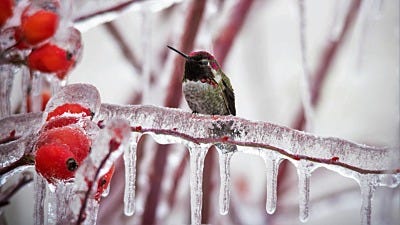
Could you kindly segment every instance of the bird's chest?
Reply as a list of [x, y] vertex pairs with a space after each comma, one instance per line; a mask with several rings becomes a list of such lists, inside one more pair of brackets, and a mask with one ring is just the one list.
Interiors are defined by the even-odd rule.
[[183, 81], [183, 92], [186, 100], [189, 106], [193, 111], [204, 114], [221, 115], [227, 114], [227, 110], [222, 93], [218, 85], [212, 85], [206, 82], [196, 81]]

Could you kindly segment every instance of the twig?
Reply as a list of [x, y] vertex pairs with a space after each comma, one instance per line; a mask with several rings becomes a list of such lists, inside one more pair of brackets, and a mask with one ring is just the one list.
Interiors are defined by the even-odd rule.
[[101, 16], [108, 13], [122, 11], [129, 7], [130, 6], [134, 3], [138, 1], [136, 0], [132, 0], [113, 6], [109, 8], [104, 9], [93, 13], [74, 18], [74, 23], [81, 23], [91, 19], [98, 16]]
[[126, 59], [137, 73], [139, 75], [141, 74], [142, 68], [141, 64], [136, 56], [125, 40], [123, 36], [119, 30], [118, 29], [114, 21], [112, 21], [104, 24], [104, 25], [106, 29], [118, 45], [123, 54]]
[[[345, 38], [349, 31], [351, 26], [354, 22], [358, 13], [360, 7], [361, 1], [359, 0], [353, 0], [348, 12], [341, 32], [337, 39], [328, 43], [324, 50], [322, 54], [320, 63], [312, 77], [311, 84], [311, 101], [313, 106], [316, 106], [320, 97], [320, 92], [321, 94], [323, 84], [327, 76], [337, 54]], [[296, 129], [301, 129], [304, 125], [305, 121], [303, 108], [301, 108], [295, 121], [293, 127]]]
[[96, 172], [92, 180], [91, 181], [87, 181], [88, 186], [88, 190], [85, 193], [85, 195], [82, 201], [82, 205], [80, 209], [79, 214], [77, 221], [77, 225], [79, 225], [83, 223], [85, 219], [85, 212], [86, 208], [90, 195], [91, 195], [93, 186], [97, 180], [99, 176], [101, 169], [105, 166], [107, 161], [110, 157], [112, 153], [112, 152], [111, 148], [105, 157], [104, 157], [96, 171]]
[[2, 176], [7, 173], [18, 168], [19, 167], [23, 166], [34, 165], [34, 156], [30, 154], [26, 154], [21, 157], [21, 158], [7, 166], [0, 168], [0, 176]]
[[213, 44], [214, 48], [214, 53], [216, 58], [221, 65], [224, 64], [226, 57], [231, 49], [235, 40], [239, 33], [244, 23], [254, 1], [255, 0], [240, 0], [236, 5], [227, 23], [221, 31], [220, 35], [216, 39]]

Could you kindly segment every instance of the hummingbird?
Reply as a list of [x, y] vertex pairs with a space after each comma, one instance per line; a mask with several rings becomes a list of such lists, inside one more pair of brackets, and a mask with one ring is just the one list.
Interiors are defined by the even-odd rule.
[[229, 79], [224, 73], [213, 55], [205, 51], [195, 51], [187, 55], [176, 49], [170, 46], [166, 46], [186, 59], [182, 85], [183, 93], [188, 104], [193, 113], [198, 113], [212, 115], [236, 115], [234, 92]]
[[[185, 58], [185, 66], [182, 84], [183, 93], [188, 104], [193, 113], [198, 113], [212, 115], [236, 115], [234, 92], [229, 79], [224, 73], [213, 55], [205, 51], [195, 51], [187, 55], [170, 46], [166, 46], [170, 49], [176, 52]], [[216, 143], [215, 145], [222, 153], [233, 152], [237, 150], [237, 146], [230, 144]], [[217, 133], [224, 132], [224, 129], [219, 128], [213, 131]]]

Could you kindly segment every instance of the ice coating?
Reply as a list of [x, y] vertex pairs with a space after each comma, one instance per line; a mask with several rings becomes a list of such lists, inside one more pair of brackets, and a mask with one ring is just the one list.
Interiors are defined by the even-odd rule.
[[36, 135], [40, 128], [42, 124], [42, 113], [29, 113], [27, 114], [23, 114], [15, 115], [1, 119], [0, 120], [0, 139], [3, 140], [13, 134], [14, 140], [2, 143], [0, 141], [0, 167], [3, 168], [10, 165], [18, 160], [26, 153], [30, 152], [33, 148], [36, 139]]
[[[341, 168], [343, 173], [352, 171], [363, 174], [365, 173], [382, 174], [397, 174], [396, 169], [400, 168], [400, 154], [397, 148], [379, 147], [374, 147], [356, 143], [341, 139], [332, 137], [320, 137], [315, 135], [266, 122], [257, 122], [231, 116], [216, 116], [212, 117], [204, 115], [197, 115], [178, 109], [171, 109], [152, 106], [138, 106], [134, 105], [128, 106], [121, 106], [106, 104], [102, 104], [98, 119], [100, 120], [117, 116], [125, 118], [129, 121], [132, 127], [141, 126], [140, 133], [153, 133], [159, 135], [167, 135], [172, 137], [170, 141], [181, 140], [197, 143], [219, 143], [222, 137], [215, 137], [213, 128], [222, 124], [226, 127], [226, 131], [231, 131], [235, 134], [225, 142], [243, 146], [269, 149], [282, 155], [282, 157], [289, 158], [296, 160], [304, 159], [316, 163], [321, 163], [321, 165], [333, 170]], [[259, 155], [258, 149], [248, 149], [247, 153]]]
[[[264, 122], [255, 122], [229, 116], [210, 117], [201, 115], [196, 116], [176, 109], [168, 109], [151, 106], [116, 106], [103, 104], [101, 109], [99, 118], [105, 119], [118, 115], [128, 119], [133, 127], [141, 127], [133, 130], [142, 133], [150, 133], [158, 143], [180, 143], [211, 144], [221, 142], [221, 138], [228, 143], [249, 147], [238, 150], [245, 153], [258, 155], [264, 158], [270, 158], [264, 153], [271, 152], [279, 156], [272, 156], [272, 169], [267, 169], [271, 181], [268, 185], [271, 190], [267, 204], [267, 211], [273, 212], [276, 206], [276, 179], [279, 163], [283, 159], [289, 159], [298, 168], [300, 197], [299, 202], [300, 210], [299, 219], [304, 222], [308, 219], [309, 211], [309, 191], [311, 172], [318, 167], [322, 166], [341, 174], [359, 181], [359, 174], [372, 174], [381, 178], [377, 180], [380, 186], [397, 187], [400, 181], [399, 170], [399, 154], [395, 148], [379, 148], [362, 145], [336, 138], [321, 137], [284, 127]], [[221, 212], [226, 213], [229, 197], [229, 191], [226, 187], [228, 175], [226, 175], [227, 162], [226, 158], [220, 161], [220, 167], [223, 171], [221, 179], [221, 188], [220, 200], [223, 206]], [[191, 189], [191, 196], [198, 197], [202, 192], [201, 188], [196, 190]], [[192, 212], [197, 212], [199, 205], [192, 202]], [[200, 216], [196, 214], [191, 217], [195, 224]], [[372, 194], [364, 199], [371, 201]], [[370, 210], [364, 210], [364, 212], [370, 216]], [[216, 132], [215, 128], [223, 128]], [[169, 118], [168, 121], [161, 118]]]
[[3, 118], [10, 115], [11, 113], [11, 108], [10, 97], [12, 88], [13, 80], [13, 75], [12, 66], [10, 65], [0, 65], [0, 118]]
[[220, 213], [221, 215], [225, 215], [228, 214], [229, 209], [230, 197], [230, 166], [230, 161], [234, 153], [235, 152], [224, 152], [224, 151], [217, 148], [218, 150], [219, 159], [220, 177], [221, 178], [220, 183], [219, 201]]
[[191, 224], [196, 225], [201, 225], [202, 198], [203, 194], [202, 188], [203, 176], [204, 160], [206, 155], [208, 151], [209, 146], [189, 145], [188, 147], [190, 155], [190, 191], [191, 213]]
[[118, 17], [123, 13], [134, 10], [141, 10], [144, 6], [149, 10], [154, 12], [162, 10], [171, 6], [176, 3], [182, 2], [182, 0], [175, 0], [153, 1], [145, 0], [147, 1], [125, 0], [115, 0], [111, 1], [107, 0], [83, 0], [79, 1], [75, 1], [73, 7], [74, 5], [73, 14], [73, 18], [75, 25], [79, 30], [84, 31], [89, 29], [100, 24], [110, 21]]
[[132, 133], [129, 142], [129, 146], [125, 149], [123, 157], [124, 161], [125, 169], [125, 178], [124, 201], [124, 214], [128, 216], [132, 216], [134, 214], [135, 208], [135, 192], [136, 186], [135, 188], [136, 178], [136, 157], [137, 143], [140, 137], [138, 134]]
[[59, 106], [65, 103], [77, 103], [84, 107], [89, 109], [93, 113], [96, 115], [100, 107], [100, 95], [98, 91], [94, 86], [87, 84], [72, 84], [63, 88], [55, 95], [51, 98], [46, 106], [45, 112], [50, 112]]

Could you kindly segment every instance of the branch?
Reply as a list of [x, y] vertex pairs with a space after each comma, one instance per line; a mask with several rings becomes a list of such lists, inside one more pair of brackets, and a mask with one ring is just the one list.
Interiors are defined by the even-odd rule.
[[107, 0], [85, 0], [83, 1], [75, 1], [74, 3], [75, 11], [74, 9], [73, 21], [75, 25], [81, 29], [87, 29], [103, 23], [111, 21], [115, 19], [123, 13], [132, 10], [136, 4], [150, 4], [155, 5], [154, 9], [158, 10], [169, 7], [173, 4], [183, 0], [171, 0], [165, 1], [152, 2], [148, 0], [115, 0], [111, 1]]
[[[360, 0], [353, 0], [345, 19], [343, 27], [337, 39], [333, 41], [329, 41], [322, 54], [320, 62], [315, 72], [311, 78], [310, 92], [311, 98], [311, 102], [312, 106], [316, 106], [318, 102], [320, 97], [323, 84], [333, 63], [338, 51], [343, 44], [344, 40], [346, 36], [349, 32], [351, 26], [355, 20], [359, 10], [361, 2]], [[303, 107], [299, 111], [298, 116], [293, 126], [294, 128], [299, 129], [303, 128], [305, 123], [305, 119]]]
[[155, 134], [156, 139], [161, 138], [168, 143], [181, 143], [186, 144], [190, 142], [197, 144], [212, 144], [221, 142], [254, 148], [247, 148], [242, 152], [258, 155], [271, 150], [279, 153], [284, 157], [295, 161], [302, 160], [328, 165], [328, 169], [336, 168], [344, 169], [363, 174], [400, 174], [400, 156], [398, 148], [375, 147], [359, 144], [342, 139], [331, 137], [320, 137], [315, 135], [266, 122], [258, 122], [232, 116], [219, 116], [197, 115], [177, 109], [152, 106], [133, 105], [129, 106], [119, 106], [102, 103], [99, 118], [105, 121], [113, 117], [122, 117], [129, 120], [134, 132]]
[[252, 5], [254, 2], [254, 0], [242, 0], [236, 4], [229, 18], [229, 22], [225, 25], [220, 34], [214, 42], [214, 53], [220, 64], [223, 65], [228, 54], [233, 45], [234, 41], [238, 35], [244, 23]]
[[134, 53], [132, 49], [130, 48], [128, 43], [125, 39], [123, 35], [120, 31], [115, 23], [111, 21], [104, 24], [106, 29], [108, 32], [118, 45], [122, 53], [125, 58], [137, 73], [139, 76], [142, 72], [142, 68], [141, 63]]
[[[233, 116], [219, 116], [197, 115], [182, 110], [162, 107], [137, 105], [120, 106], [102, 103], [98, 119], [106, 121], [114, 117], [124, 118], [128, 120], [134, 132], [155, 134], [157, 138], [169, 137], [166, 143], [181, 143], [186, 144], [190, 142], [198, 144], [212, 144], [221, 142], [254, 148], [247, 148], [242, 152], [259, 155], [266, 151], [276, 151], [286, 158], [297, 161], [302, 159], [326, 165], [328, 169], [337, 168], [364, 174], [400, 174], [400, 155], [398, 147], [394, 148], [382, 147], [374, 147], [356, 143], [342, 139], [331, 137], [323, 137], [266, 122], [252, 121]], [[42, 117], [42, 113], [28, 113], [2, 119], [13, 123], [18, 127], [27, 127]], [[20, 135], [25, 136], [37, 134], [36, 129], [27, 129]], [[23, 149], [25, 139], [21, 138], [12, 142]], [[3, 156], [4, 150], [9, 150], [7, 144], [0, 144], [0, 152]], [[13, 149], [9, 154], [19, 153], [21, 149]], [[11, 163], [2, 159], [2, 165], [10, 165]], [[20, 120], [23, 116], [30, 119]], [[22, 158], [22, 156], [14, 161], [15, 162]]]

